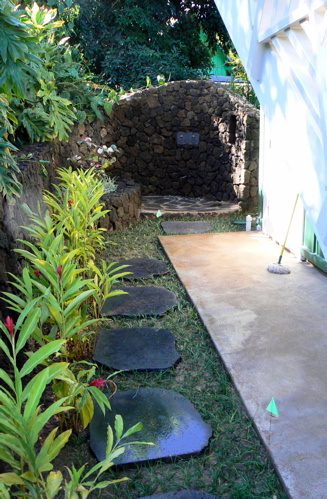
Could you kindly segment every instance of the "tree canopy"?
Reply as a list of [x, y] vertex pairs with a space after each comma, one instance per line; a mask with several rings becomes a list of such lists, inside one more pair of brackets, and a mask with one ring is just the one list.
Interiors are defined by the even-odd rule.
[[[229, 44], [229, 37], [213, 0], [199, 0], [195, 3], [191, 0], [75, 0], [79, 5], [79, 13], [75, 20], [73, 43], [79, 43], [87, 64], [97, 74], [101, 74], [108, 85], [126, 88], [144, 86], [147, 77], [154, 81], [159, 73], [167, 79], [182, 79], [202, 76], [210, 70], [212, 53], [218, 42], [224, 49]], [[206, 34], [206, 41], [203, 41], [202, 33]]]
[[109, 89], [95, 85], [92, 80], [93, 76], [87, 72], [81, 59], [80, 51], [68, 45], [68, 39], [64, 36], [63, 21], [58, 19], [56, 9], [40, 7], [34, 2], [17, 6], [13, 0], [0, 0], [0, 175], [0, 192], [9, 197], [19, 194], [21, 189], [15, 173], [19, 171], [12, 153], [21, 142], [30, 142], [48, 140], [57, 137], [62, 140], [67, 140], [72, 124], [77, 121], [82, 122], [86, 119], [91, 120], [96, 116], [102, 119], [103, 111], [110, 112], [112, 104], [111, 99], [116, 98], [116, 94]]

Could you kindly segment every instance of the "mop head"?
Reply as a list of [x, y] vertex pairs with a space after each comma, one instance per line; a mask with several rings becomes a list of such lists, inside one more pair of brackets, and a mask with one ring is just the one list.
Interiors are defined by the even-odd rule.
[[272, 273], [279, 274], [288, 274], [291, 272], [290, 268], [284, 265], [276, 263], [273, 263], [268, 265], [267, 270]]

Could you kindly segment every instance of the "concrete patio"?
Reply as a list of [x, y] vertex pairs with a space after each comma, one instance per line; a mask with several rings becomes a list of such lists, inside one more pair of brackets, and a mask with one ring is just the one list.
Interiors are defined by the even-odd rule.
[[[196, 308], [228, 370], [251, 418], [270, 453], [276, 468], [290, 497], [297, 499], [322, 499], [327, 497], [327, 371], [326, 367], [327, 339], [327, 277], [309, 264], [302, 262], [285, 252], [282, 263], [291, 267], [291, 275], [270, 274], [266, 269], [268, 264], [278, 260], [279, 247], [266, 236], [258, 232], [236, 232], [232, 233], [213, 233], [159, 236], [159, 240]], [[272, 417], [265, 409], [273, 396], [279, 411], [279, 418]]]

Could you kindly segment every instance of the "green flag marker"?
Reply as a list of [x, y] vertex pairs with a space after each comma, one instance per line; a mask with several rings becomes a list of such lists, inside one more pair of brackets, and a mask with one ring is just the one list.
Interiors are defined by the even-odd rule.
[[156, 216], [158, 219], [161, 215], [162, 217], [162, 214], [160, 210], [158, 210], [156, 214]]
[[276, 417], [280, 416], [273, 396], [272, 398], [268, 405], [266, 409], [268, 411], [273, 415]]

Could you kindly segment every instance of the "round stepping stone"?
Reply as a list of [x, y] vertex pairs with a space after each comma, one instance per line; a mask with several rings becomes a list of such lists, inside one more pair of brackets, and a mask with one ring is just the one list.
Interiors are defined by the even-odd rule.
[[181, 234], [198, 233], [202, 233], [212, 231], [213, 229], [212, 225], [208, 222], [202, 221], [168, 221], [166, 222], [162, 222], [161, 225], [163, 229], [166, 234]]
[[93, 357], [95, 361], [117, 370], [145, 370], [166, 369], [171, 367], [179, 361], [180, 357], [175, 348], [175, 337], [171, 331], [164, 329], [134, 327], [128, 328], [104, 330], [99, 333]]
[[157, 275], [162, 275], [167, 273], [168, 269], [166, 265], [163, 261], [155, 259], [141, 258], [133, 258], [131, 259], [122, 260], [112, 267], [113, 271], [117, 267], [123, 265], [127, 265], [129, 266], [122, 270], [122, 272], [132, 272], [122, 278], [125, 280], [143, 279]]
[[[95, 412], [90, 424], [90, 446], [99, 461], [105, 458], [108, 423], [113, 429], [115, 414], [120, 414], [124, 422], [124, 431], [141, 421], [143, 425], [142, 430], [124, 439], [126, 443], [125, 452], [114, 459], [114, 464], [124, 464], [156, 459], [169, 458], [173, 456], [182, 456], [196, 454], [202, 451], [207, 445], [212, 433], [210, 426], [203, 421], [191, 402], [179, 393], [159, 388], [142, 388], [117, 393], [110, 399], [111, 407], [104, 415], [98, 405], [95, 403]], [[138, 444], [129, 446], [128, 442], [134, 440], [154, 443], [155, 445]]]
[[148, 286], [140, 286], [136, 287], [125, 287], [117, 288], [129, 294], [121, 294], [107, 298], [104, 303], [101, 310], [101, 315], [109, 317], [112, 316], [130, 316], [153, 315], [161, 315], [177, 304], [177, 299], [174, 293], [162, 287]]
[[198, 491], [190, 489], [186, 489], [178, 491], [169, 492], [161, 494], [157, 494], [149, 496], [145, 496], [139, 499], [220, 499], [216, 496], [202, 491]]

